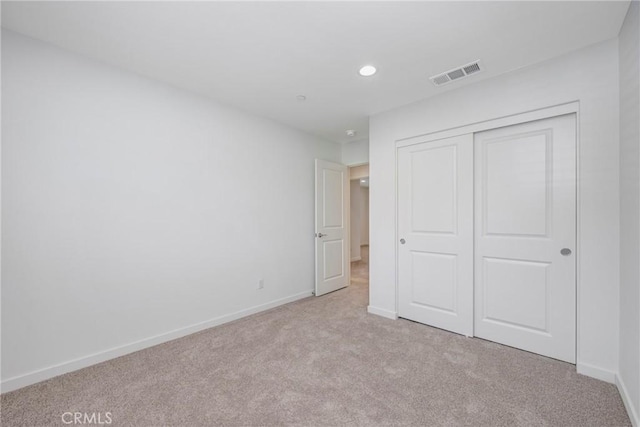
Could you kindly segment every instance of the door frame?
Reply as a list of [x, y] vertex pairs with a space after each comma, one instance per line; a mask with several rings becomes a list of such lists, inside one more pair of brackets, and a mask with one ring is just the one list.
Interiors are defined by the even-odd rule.
[[473, 134], [484, 131], [555, 117], [570, 114], [575, 114], [576, 136], [576, 258], [575, 266], [576, 308], [575, 316], [576, 332], [575, 342], [576, 366], [579, 373], [581, 361], [580, 352], [580, 299], [581, 279], [580, 275], [581, 253], [581, 232], [580, 165], [580, 105], [579, 101], [570, 102], [514, 114], [433, 132], [395, 140], [395, 227], [394, 231], [395, 237], [395, 244], [394, 248], [395, 254], [395, 317], [398, 318], [399, 308], [399, 251], [398, 247], [399, 231], [399, 209], [398, 188], [399, 184], [398, 175], [398, 150], [403, 147], [436, 141], [466, 134]]

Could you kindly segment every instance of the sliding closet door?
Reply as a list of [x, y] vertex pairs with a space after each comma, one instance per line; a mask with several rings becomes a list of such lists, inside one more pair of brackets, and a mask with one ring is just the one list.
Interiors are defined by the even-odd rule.
[[575, 363], [576, 269], [576, 128], [575, 115], [568, 115], [477, 133], [475, 139], [475, 336], [569, 362]]
[[400, 148], [398, 152], [398, 212], [399, 316], [465, 335], [472, 335], [473, 325], [473, 135], [458, 137]]

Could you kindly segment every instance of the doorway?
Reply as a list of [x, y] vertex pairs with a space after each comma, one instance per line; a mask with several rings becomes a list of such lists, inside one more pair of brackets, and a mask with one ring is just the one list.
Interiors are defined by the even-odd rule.
[[349, 168], [350, 176], [350, 249], [351, 271], [351, 284], [358, 284], [368, 286], [369, 280], [369, 187], [370, 183], [369, 178], [369, 165], [365, 164]]

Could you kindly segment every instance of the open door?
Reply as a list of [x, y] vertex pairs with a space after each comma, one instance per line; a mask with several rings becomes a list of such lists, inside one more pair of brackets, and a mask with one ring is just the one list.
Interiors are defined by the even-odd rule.
[[349, 200], [349, 185], [348, 168], [341, 164], [315, 159], [315, 204], [316, 208], [315, 221], [315, 254], [316, 258], [315, 263], [316, 278], [315, 283], [315, 295], [319, 296], [339, 289], [348, 286], [350, 262], [349, 256], [348, 227], [349, 221], [347, 207]]

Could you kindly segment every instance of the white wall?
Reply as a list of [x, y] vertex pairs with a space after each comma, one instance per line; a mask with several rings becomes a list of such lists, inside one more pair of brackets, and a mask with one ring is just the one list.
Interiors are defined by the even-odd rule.
[[361, 196], [362, 202], [361, 226], [360, 239], [360, 245], [369, 245], [369, 187], [360, 187]]
[[366, 201], [363, 189], [360, 185], [360, 179], [369, 178], [369, 165], [357, 162], [358, 166], [353, 166], [349, 168], [350, 182], [350, 252], [352, 261], [357, 261], [361, 259], [361, 253], [360, 246], [364, 244], [368, 244], [369, 235], [368, 234], [368, 190], [367, 188]]
[[[11, 32], [2, 33], [2, 197], [2, 376], [4, 391], [16, 387], [300, 297], [311, 295], [314, 277], [313, 199], [314, 157], [340, 162], [340, 146], [124, 71], [115, 69]], [[257, 290], [258, 279], [264, 279], [264, 289]]]
[[372, 185], [370, 192], [370, 311], [392, 317], [396, 315], [395, 260], [396, 239], [395, 230], [395, 140], [579, 100], [580, 104], [579, 131], [580, 138], [579, 157], [579, 202], [581, 212], [578, 249], [579, 267], [578, 370], [612, 382], [618, 367], [619, 273], [619, 141], [618, 51], [617, 40], [611, 40], [543, 63], [445, 93], [430, 99], [374, 116], [370, 120], [370, 173]]
[[619, 37], [620, 79], [620, 231], [621, 238], [620, 257], [620, 337], [619, 386], [629, 413], [635, 420], [635, 426], [640, 425], [640, 242], [640, 4], [635, 0], [631, 5]]
[[362, 209], [363, 205], [362, 200], [362, 194], [360, 190], [360, 184], [359, 179], [350, 180], [350, 255], [351, 261], [359, 261], [361, 258], [361, 252], [360, 248], [361, 244], [362, 216]]
[[360, 179], [355, 179], [350, 181], [350, 233], [351, 261], [359, 261], [361, 258], [361, 245], [369, 245], [369, 187], [361, 187]]
[[342, 163], [349, 166], [354, 165], [360, 165], [369, 162], [369, 139], [364, 139], [362, 140], [354, 141], [346, 143], [341, 146], [341, 151]]

